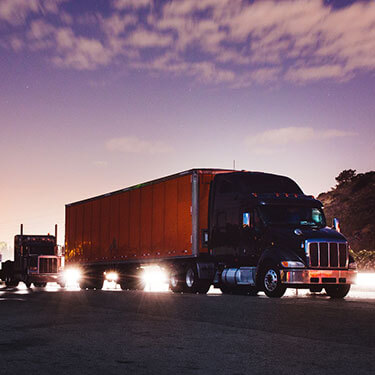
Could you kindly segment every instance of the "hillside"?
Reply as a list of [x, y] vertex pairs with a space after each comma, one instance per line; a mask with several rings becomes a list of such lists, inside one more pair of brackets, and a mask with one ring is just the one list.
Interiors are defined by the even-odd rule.
[[317, 197], [324, 205], [328, 225], [331, 225], [333, 217], [337, 217], [340, 221], [341, 232], [348, 238], [350, 245], [355, 254], [360, 258], [370, 258], [372, 264], [375, 259], [375, 173], [374, 171], [356, 175], [354, 171], [348, 170], [342, 172], [336, 179], [338, 185], [329, 192], [321, 194]]

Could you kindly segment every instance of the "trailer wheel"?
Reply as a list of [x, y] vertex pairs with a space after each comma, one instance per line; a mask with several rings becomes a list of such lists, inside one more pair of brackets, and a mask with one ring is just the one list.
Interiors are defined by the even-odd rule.
[[184, 283], [182, 275], [175, 270], [173, 270], [170, 275], [169, 286], [170, 289], [175, 293], [180, 293], [183, 291], [184, 287]]
[[342, 299], [343, 298], [347, 295], [350, 289], [350, 284], [347, 284], [343, 285], [330, 285], [325, 287], [326, 293], [332, 298]]
[[17, 287], [19, 283], [19, 281], [14, 280], [10, 278], [6, 278], [5, 283], [7, 287]]
[[280, 273], [277, 267], [273, 266], [265, 266], [263, 270], [261, 279], [262, 283], [262, 287], [264, 292], [268, 297], [275, 298], [279, 298], [283, 296], [287, 288], [281, 283]]

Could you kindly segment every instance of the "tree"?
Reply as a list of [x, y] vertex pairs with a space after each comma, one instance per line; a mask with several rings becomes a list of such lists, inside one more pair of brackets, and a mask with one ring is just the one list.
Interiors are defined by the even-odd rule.
[[356, 170], [348, 169], [349, 170], [344, 170], [335, 178], [339, 186], [340, 185], [346, 183], [352, 180], [356, 175]]

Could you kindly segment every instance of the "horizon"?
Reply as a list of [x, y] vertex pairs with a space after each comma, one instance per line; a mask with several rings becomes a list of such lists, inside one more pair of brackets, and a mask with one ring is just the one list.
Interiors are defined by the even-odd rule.
[[310, 1], [184, 0], [163, 1], [159, 0], [96, 0], [88, 2], [83, 0], [1, 0], [0, 5], [1, 54], [0, 75], [2, 85], [0, 93], [0, 158], [1, 162], [0, 241], [13, 248], [13, 239], [23, 222], [25, 233], [36, 234], [54, 233], [54, 225], [58, 224], [58, 243], [63, 245], [65, 204], [78, 201], [198, 167], [232, 169], [234, 159], [237, 169], [285, 175], [295, 180], [306, 194], [317, 196], [335, 186], [335, 178], [346, 168], [362, 173], [375, 170], [375, 27], [375, 1]]

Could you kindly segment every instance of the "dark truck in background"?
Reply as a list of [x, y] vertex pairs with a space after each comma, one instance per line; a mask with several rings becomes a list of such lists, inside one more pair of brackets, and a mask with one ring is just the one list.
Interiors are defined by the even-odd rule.
[[33, 282], [35, 287], [45, 287], [48, 282], [56, 282], [63, 286], [62, 268], [63, 269], [64, 258], [58, 254], [58, 249], [56, 241], [57, 235], [57, 226], [55, 226], [55, 236], [51, 235], [31, 235], [23, 234], [23, 225], [21, 224], [20, 234], [15, 236], [14, 241], [14, 261], [7, 261], [2, 264], [2, 268], [0, 272], [0, 277], [6, 284], [6, 286], [13, 287], [17, 286], [21, 281], [29, 288]]
[[264, 173], [213, 169], [194, 169], [163, 178], [71, 204], [66, 205], [66, 227], [65, 250], [67, 266], [79, 267], [84, 275], [80, 282], [81, 288], [101, 289], [103, 282], [103, 276], [106, 272], [117, 271], [122, 289], [132, 289], [143, 288], [140, 279], [143, 265], [156, 264], [168, 271], [171, 291], [190, 293], [206, 293], [212, 284], [224, 293], [253, 295], [262, 290], [268, 297], [281, 297], [287, 288], [307, 288], [316, 293], [324, 289], [330, 297], [344, 298], [357, 275], [354, 261], [349, 254], [349, 246], [344, 236], [334, 229], [327, 227], [321, 202], [310, 196], [306, 196], [295, 182], [287, 177]]

